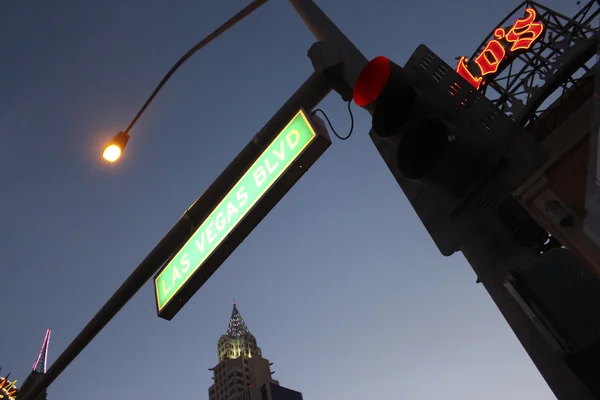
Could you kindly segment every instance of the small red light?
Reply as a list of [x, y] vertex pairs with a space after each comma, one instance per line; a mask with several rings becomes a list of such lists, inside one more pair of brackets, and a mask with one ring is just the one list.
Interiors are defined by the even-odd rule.
[[383, 56], [379, 56], [370, 61], [361, 72], [354, 86], [353, 95], [354, 102], [359, 106], [364, 107], [374, 102], [383, 92], [389, 80], [391, 72], [391, 65], [389, 60]]

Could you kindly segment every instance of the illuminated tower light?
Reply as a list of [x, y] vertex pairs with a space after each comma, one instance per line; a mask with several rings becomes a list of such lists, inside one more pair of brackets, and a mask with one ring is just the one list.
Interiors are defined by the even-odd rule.
[[41, 348], [36, 360], [33, 365], [32, 370], [39, 373], [46, 373], [47, 363], [47, 356], [51, 331], [51, 329], [47, 329]]

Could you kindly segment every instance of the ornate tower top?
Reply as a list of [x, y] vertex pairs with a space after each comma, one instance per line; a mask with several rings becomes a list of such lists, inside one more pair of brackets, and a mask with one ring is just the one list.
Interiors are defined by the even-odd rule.
[[249, 330], [237, 308], [235, 300], [234, 300], [232, 313], [230, 318], [229, 325], [227, 331], [227, 335], [231, 338], [239, 338], [247, 335], [251, 335]]
[[218, 343], [218, 357], [220, 362], [226, 359], [236, 359], [240, 357], [245, 357], [250, 358], [262, 355], [255, 338], [250, 332], [234, 302], [231, 316], [226, 334], [221, 336]]

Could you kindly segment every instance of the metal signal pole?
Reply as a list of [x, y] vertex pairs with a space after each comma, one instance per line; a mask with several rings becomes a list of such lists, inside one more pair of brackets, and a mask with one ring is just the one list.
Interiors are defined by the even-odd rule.
[[596, 399], [566, 363], [562, 355], [554, 349], [529, 317], [511, 295], [504, 284], [511, 271], [528, 264], [537, 258], [537, 254], [532, 250], [517, 243], [512, 232], [508, 231], [498, 218], [494, 217], [467, 243], [460, 248], [462, 252], [490, 296], [558, 400], [592, 400]]
[[336, 61], [343, 61], [342, 70], [342, 77], [352, 88], [361, 71], [368, 61], [366, 57], [359, 50], [328, 17], [312, 0], [290, 0], [290, 2], [300, 16], [315, 38], [321, 42], [329, 42], [336, 45], [326, 49], [320, 55], [325, 58], [329, 58], [332, 64]]

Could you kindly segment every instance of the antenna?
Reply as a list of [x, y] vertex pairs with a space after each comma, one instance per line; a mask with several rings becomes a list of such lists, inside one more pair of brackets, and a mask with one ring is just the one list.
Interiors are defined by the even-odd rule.
[[36, 360], [33, 365], [32, 370], [33, 371], [41, 373], [46, 373], [47, 361], [47, 356], [50, 337], [51, 333], [51, 329], [47, 329], [42, 346]]

